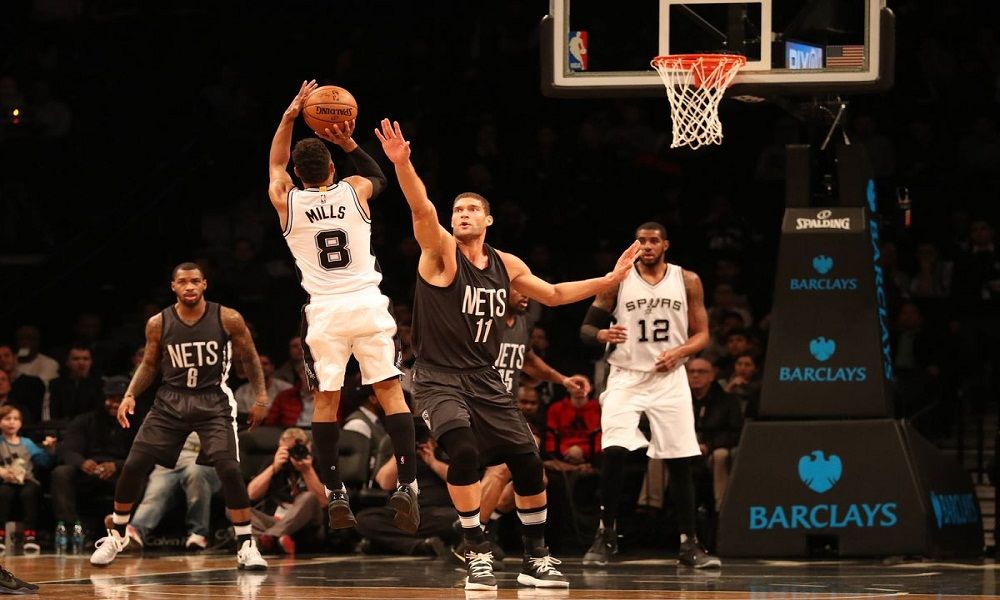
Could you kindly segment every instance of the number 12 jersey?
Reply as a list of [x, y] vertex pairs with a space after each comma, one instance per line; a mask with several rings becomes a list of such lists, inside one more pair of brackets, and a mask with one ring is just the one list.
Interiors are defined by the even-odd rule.
[[641, 277], [637, 265], [619, 285], [617, 302], [613, 315], [616, 322], [627, 327], [627, 342], [612, 346], [607, 358], [610, 364], [630, 370], [651, 372], [656, 370], [655, 360], [665, 350], [679, 346], [688, 340], [688, 317], [687, 300], [682, 267], [668, 263], [664, 277], [657, 284], [652, 284]]
[[371, 220], [362, 207], [352, 186], [344, 180], [334, 185], [303, 189], [293, 188], [287, 196], [287, 220], [283, 235], [294, 258], [302, 286], [312, 301], [332, 296], [355, 292], [368, 288], [377, 288], [383, 277], [371, 247]]

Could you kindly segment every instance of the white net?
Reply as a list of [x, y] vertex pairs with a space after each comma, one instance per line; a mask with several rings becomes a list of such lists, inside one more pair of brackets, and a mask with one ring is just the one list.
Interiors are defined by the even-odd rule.
[[726, 90], [741, 67], [747, 63], [745, 57], [737, 55], [674, 55], [654, 57], [651, 64], [657, 71], [664, 83], [671, 109], [673, 139], [671, 148], [687, 146], [694, 150], [711, 144], [721, 144], [723, 134], [718, 112], [719, 104]]

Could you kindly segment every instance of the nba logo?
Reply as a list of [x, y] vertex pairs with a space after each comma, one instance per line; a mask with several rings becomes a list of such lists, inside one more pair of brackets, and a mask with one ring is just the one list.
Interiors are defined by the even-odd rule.
[[587, 40], [587, 31], [568, 31], [568, 67], [570, 71], [586, 71], [588, 67]]

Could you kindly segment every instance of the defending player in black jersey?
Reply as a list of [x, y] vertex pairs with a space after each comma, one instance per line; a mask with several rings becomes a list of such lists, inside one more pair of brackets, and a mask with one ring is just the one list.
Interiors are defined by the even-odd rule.
[[237, 537], [237, 565], [239, 569], [262, 570], [268, 568], [251, 536], [250, 502], [239, 465], [236, 422], [237, 405], [227, 382], [234, 348], [255, 391], [256, 400], [250, 418], [251, 428], [267, 415], [268, 401], [260, 362], [250, 332], [238, 311], [204, 300], [207, 283], [200, 268], [194, 263], [182, 263], [173, 270], [171, 287], [178, 301], [149, 319], [146, 326], [146, 345], [142, 362], [134, 374], [118, 411], [118, 420], [123, 428], [130, 428], [128, 416], [134, 414], [135, 398], [151, 384], [157, 371], [161, 371], [163, 383], [157, 391], [153, 407], [139, 429], [116, 486], [113, 521], [107, 536], [98, 541], [90, 562], [100, 567], [109, 564], [130, 543], [125, 529], [146, 479], [156, 463], [173, 469], [186, 438], [194, 430], [200, 435], [203, 456], [213, 464], [221, 480], [223, 493]]
[[585, 300], [626, 277], [639, 249], [636, 242], [621, 257], [613, 272], [599, 278], [551, 285], [535, 276], [520, 258], [495, 250], [485, 243], [486, 229], [493, 221], [487, 200], [477, 194], [461, 193], [453, 203], [450, 233], [441, 226], [434, 206], [409, 159], [410, 149], [397, 124], [384, 119], [376, 132], [389, 159], [393, 161], [398, 179], [411, 210], [415, 237], [421, 248], [413, 310], [412, 341], [417, 359], [412, 373], [415, 412], [423, 417], [450, 459], [447, 477], [450, 495], [459, 513], [468, 547], [466, 589], [496, 589], [490, 547], [480, 526], [480, 466], [505, 462], [512, 473], [517, 511], [523, 526], [525, 551], [518, 583], [543, 587], [568, 587], [568, 580], [554, 567], [560, 562], [549, 554], [544, 542], [546, 502], [542, 460], [530, 430], [494, 365], [500, 349], [497, 330], [510, 308], [510, 287], [549, 306]]

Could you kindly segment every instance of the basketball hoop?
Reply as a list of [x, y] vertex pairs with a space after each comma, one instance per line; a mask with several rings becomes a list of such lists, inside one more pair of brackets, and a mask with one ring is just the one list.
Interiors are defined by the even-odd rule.
[[711, 144], [721, 144], [723, 136], [718, 110], [721, 99], [741, 67], [747, 63], [745, 56], [725, 54], [688, 54], [680, 55], [657, 56], [651, 62], [651, 66], [656, 69], [664, 83], [671, 109], [673, 139], [671, 147], [689, 146], [692, 150]]

